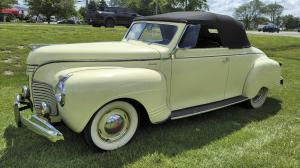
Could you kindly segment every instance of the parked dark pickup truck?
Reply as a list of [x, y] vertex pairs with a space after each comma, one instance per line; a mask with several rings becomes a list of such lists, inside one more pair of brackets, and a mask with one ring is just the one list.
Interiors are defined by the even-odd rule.
[[280, 31], [279, 27], [273, 24], [269, 24], [263, 27], [263, 32], [269, 32], [274, 33], [275, 32], [279, 33]]
[[135, 17], [139, 16], [135, 11], [129, 8], [111, 7], [107, 7], [109, 8], [105, 8], [104, 11], [95, 11], [90, 18], [90, 20], [89, 21], [92, 26], [97, 27], [105, 26], [106, 27], [123, 26], [128, 27], [130, 26], [132, 22]]

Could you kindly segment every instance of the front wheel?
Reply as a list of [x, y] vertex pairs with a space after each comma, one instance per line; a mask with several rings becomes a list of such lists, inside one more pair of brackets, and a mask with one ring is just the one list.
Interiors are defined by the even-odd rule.
[[114, 28], [115, 24], [114, 20], [112, 19], [107, 19], [105, 23], [105, 27]]
[[255, 97], [249, 100], [248, 101], [248, 107], [255, 109], [257, 109], [263, 106], [267, 98], [268, 94], [268, 89], [266, 88], [261, 88], [258, 93]]
[[122, 101], [116, 101], [110, 103], [106, 105], [100, 110], [96, 114], [91, 120], [87, 126], [84, 132], [85, 138], [89, 146], [94, 149], [109, 150], [114, 150], [119, 148], [127, 144], [131, 140], [134, 135], [136, 131], [138, 126], [139, 120], [138, 114], [135, 108], [130, 104], [126, 102]]

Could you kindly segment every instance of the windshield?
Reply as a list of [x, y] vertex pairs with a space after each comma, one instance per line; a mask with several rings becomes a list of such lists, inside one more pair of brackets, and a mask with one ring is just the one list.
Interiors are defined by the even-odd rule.
[[126, 37], [126, 40], [134, 40], [141, 41], [149, 43], [154, 43], [158, 44], [167, 45], [170, 43], [174, 36], [177, 30], [177, 27], [173, 25], [158, 24], [152, 23], [135, 23], [131, 28], [128, 33]]

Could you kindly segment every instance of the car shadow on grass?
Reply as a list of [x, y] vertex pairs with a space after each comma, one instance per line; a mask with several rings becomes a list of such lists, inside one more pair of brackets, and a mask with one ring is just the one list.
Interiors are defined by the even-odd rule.
[[243, 128], [249, 123], [262, 121], [277, 114], [281, 109], [281, 101], [270, 97], [263, 108], [255, 110], [245, 109], [238, 105], [208, 113], [180, 120], [170, 121], [157, 125], [145, 124], [139, 129], [131, 142], [125, 146], [117, 150], [113, 151], [99, 153], [95, 153], [89, 150], [83, 139], [80, 135], [73, 133], [64, 126], [57, 127], [64, 133], [65, 141], [55, 143], [51, 143], [43, 138], [38, 136], [24, 128], [19, 129], [12, 125], [8, 126], [5, 131], [4, 136], [6, 143], [5, 150], [0, 152], [2, 156], [0, 159], [0, 167], [9, 167], [13, 166], [18, 167], [82, 167], [86, 166], [91, 167], [121, 167], [125, 165], [131, 164], [140, 159], [148, 155], [155, 154], [162, 154], [171, 157], [175, 156], [183, 152], [193, 149], [200, 149], [206, 145], [223, 138]]

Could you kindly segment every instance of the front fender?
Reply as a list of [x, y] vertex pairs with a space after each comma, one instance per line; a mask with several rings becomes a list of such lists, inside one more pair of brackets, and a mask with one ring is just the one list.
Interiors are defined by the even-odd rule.
[[147, 111], [151, 122], [153, 123], [162, 121], [168, 118], [170, 114], [170, 111], [167, 106], [167, 96], [166, 81], [163, 75], [156, 71], [148, 69], [138, 68], [120, 68], [116, 67], [94, 68], [88, 67], [90, 68], [77, 68], [65, 71], [56, 75], [61, 75], [67, 72], [71, 77], [66, 81], [65, 86], [66, 90], [65, 105], [66, 106], [58, 108], [64, 122], [75, 132], [81, 132], [85, 127], [93, 115], [104, 105], [116, 99], [127, 98], [133, 99], [141, 103]]
[[243, 94], [243, 96], [250, 98], [252, 98], [256, 96], [259, 91], [262, 87], [265, 87], [269, 89], [272, 89], [277, 87], [280, 86], [281, 74], [281, 69], [279, 63], [267, 57], [261, 57], [256, 60], [255, 61], [251, 70], [248, 75], [247, 79], [244, 85]]

